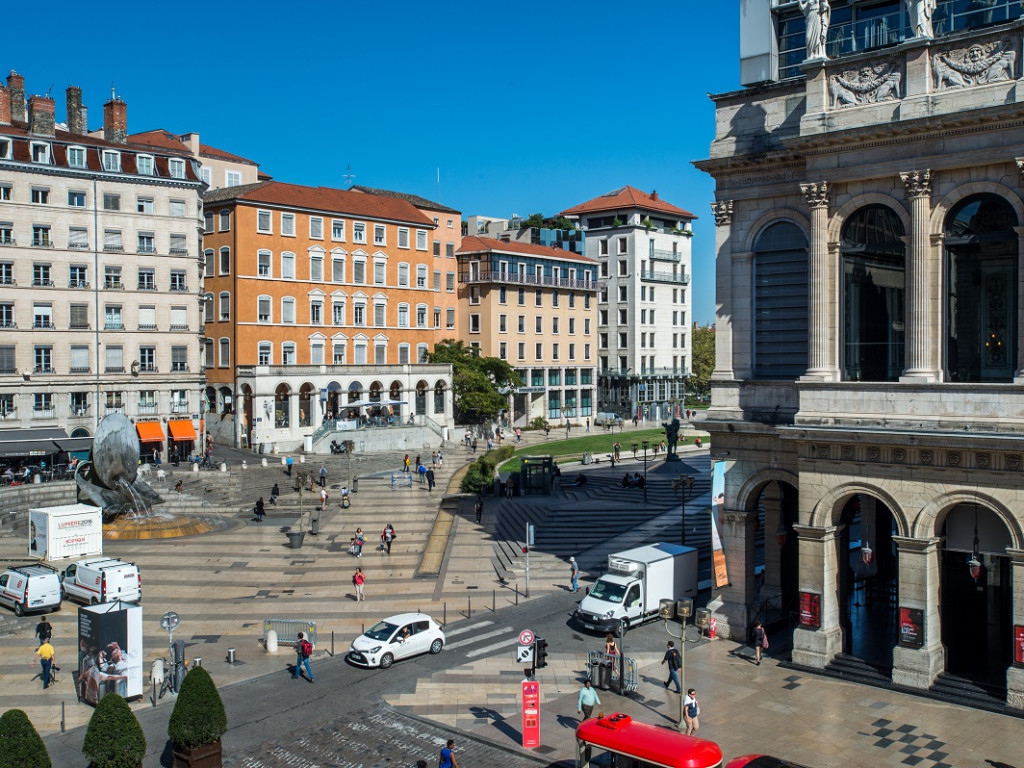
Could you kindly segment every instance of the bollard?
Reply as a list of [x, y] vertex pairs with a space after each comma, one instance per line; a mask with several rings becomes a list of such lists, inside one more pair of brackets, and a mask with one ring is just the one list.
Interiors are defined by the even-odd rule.
[[201, 657], [197, 657], [192, 659], [192, 664], [191, 668], [201, 667], [202, 665], [202, 659]]
[[193, 462], [192, 465], [192, 472], [198, 474], [199, 470], [199, 466], [198, 463]]
[[333, 629], [331, 632], [331, 645], [330, 656], [333, 658], [335, 655], [335, 633]]
[[447, 605], [446, 600], [443, 604], [443, 615], [442, 626], [447, 625]]
[[66, 729], [66, 706], [64, 700], [61, 703], [61, 720], [60, 727], [61, 733], [64, 733]]
[[220, 466], [219, 470], [222, 474], [227, 472], [227, 464], [225, 463], [221, 463]]
[[516, 582], [515, 585], [515, 605], [518, 606], [519, 591], [518, 588], [518, 582]]
[[247, 461], [245, 460], [243, 460], [241, 464], [241, 468], [242, 470], [246, 470], [247, 468]]
[[236, 663], [236, 648], [229, 648], [227, 655], [227, 663], [232, 664], [232, 665]]
[[267, 467], [268, 466], [268, 462], [267, 458], [263, 458], [261, 462], [261, 464], [263, 467]]
[[471, 618], [472, 614], [471, 603], [471, 596], [467, 594], [467, 618]]
[[492, 613], [496, 612], [496, 590], [492, 589]]
[[276, 630], [272, 629], [267, 631], [266, 642], [266, 653], [275, 654], [278, 652], [278, 638]]

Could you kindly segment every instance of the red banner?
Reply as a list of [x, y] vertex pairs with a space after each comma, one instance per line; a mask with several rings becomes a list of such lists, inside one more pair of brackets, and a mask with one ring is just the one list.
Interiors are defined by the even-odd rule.
[[1024, 666], [1024, 626], [1020, 625], [1014, 625], [1014, 664], [1020, 666]]
[[820, 628], [820, 595], [808, 592], [799, 592], [799, 605], [800, 609], [799, 622], [801, 626], [812, 628]]
[[523, 715], [522, 728], [522, 747], [527, 748], [534, 748], [540, 746], [539, 721], [539, 710], [540, 706], [539, 693], [539, 683], [534, 680], [523, 680], [522, 685], [522, 699], [523, 703], [522, 710]]

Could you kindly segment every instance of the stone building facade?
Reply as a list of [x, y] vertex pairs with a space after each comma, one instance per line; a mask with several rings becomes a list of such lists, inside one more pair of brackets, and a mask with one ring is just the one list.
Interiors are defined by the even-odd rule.
[[[701, 425], [711, 433], [714, 459], [726, 462], [725, 504], [720, 516], [731, 582], [713, 600], [721, 632], [743, 640], [756, 618], [794, 618], [793, 661], [821, 669], [852, 655], [904, 687], [938, 690], [956, 678], [1014, 709], [1024, 708], [1024, 284], [1020, 243], [1024, 235], [1024, 82], [1021, 78], [1022, 23], [1020, 4], [995, 0], [987, 13], [959, 13], [960, 4], [832, 2], [832, 27], [815, 14], [822, 3], [800, 4], [764, 0], [746, 3], [741, 23], [742, 90], [714, 96], [718, 123], [709, 158], [696, 164], [716, 179], [717, 350], [712, 405]], [[884, 4], [886, 34], [869, 34], [868, 18]]]

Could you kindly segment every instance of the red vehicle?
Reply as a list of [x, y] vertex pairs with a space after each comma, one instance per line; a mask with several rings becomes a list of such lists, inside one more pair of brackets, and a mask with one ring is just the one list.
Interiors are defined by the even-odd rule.
[[586, 720], [577, 727], [576, 768], [721, 768], [723, 759], [722, 751], [714, 742], [682, 734], [674, 730], [633, 721], [629, 715], [614, 713], [604, 717]]
[[806, 768], [806, 767], [783, 759], [764, 755], [747, 755], [749, 756], [738, 757], [732, 760], [727, 764], [726, 768]]

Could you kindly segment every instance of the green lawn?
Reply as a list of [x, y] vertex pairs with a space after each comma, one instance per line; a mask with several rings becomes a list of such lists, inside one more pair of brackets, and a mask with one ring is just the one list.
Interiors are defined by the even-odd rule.
[[[520, 470], [520, 456], [531, 456], [552, 455], [558, 463], [581, 460], [584, 453], [590, 452], [604, 461], [611, 452], [614, 443], [617, 439], [621, 445], [621, 453], [623, 457], [632, 456], [632, 444], [637, 443], [640, 447], [644, 439], [650, 441], [650, 446], [660, 443], [665, 437], [664, 429], [660, 428], [622, 432], [593, 432], [576, 437], [564, 438], [564, 430], [552, 429], [550, 439], [540, 444], [536, 444], [517, 450], [517, 455], [498, 467], [499, 472], [514, 472]], [[710, 445], [707, 433], [680, 433], [680, 445], [687, 444], [693, 445], [694, 436], [699, 436], [704, 446]]]

